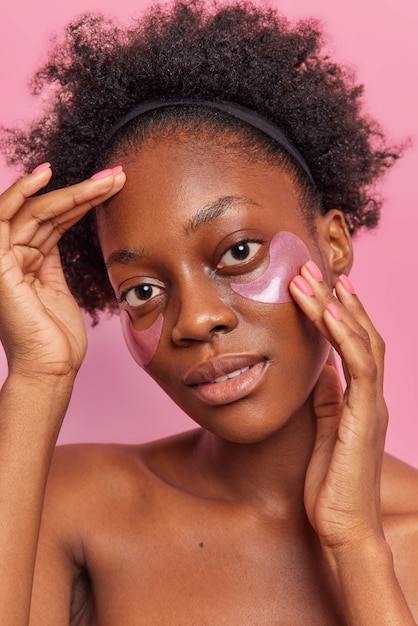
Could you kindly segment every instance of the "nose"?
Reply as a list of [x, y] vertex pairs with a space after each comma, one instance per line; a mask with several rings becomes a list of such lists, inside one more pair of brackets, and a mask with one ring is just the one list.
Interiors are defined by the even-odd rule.
[[185, 345], [194, 341], [211, 341], [215, 335], [229, 332], [236, 327], [238, 321], [234, 312], [222, 299], [218, 290], [211, 280], [200, 281], [188, 281], [179, 291], [177, 318], [172, 330], [172, 341], [178, 345]]

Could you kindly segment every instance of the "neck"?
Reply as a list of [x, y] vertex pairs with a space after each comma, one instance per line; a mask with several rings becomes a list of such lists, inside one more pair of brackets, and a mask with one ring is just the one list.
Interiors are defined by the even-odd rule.
[[315, 423], [310, 400], [297, 414], [293, 415], [281, 429], [263, 441], [250, 444], [236, 443], [224, 440], [207, 431], [203, 431], [199, 440], [196, 457], [201, 473], [211, 478], [209, 482], [215, 485], [215, 489], [219, 497], [233, 500], [253, 507], [264, 514], [289, 518], [298, 514], [304, 516], [303, 493], [306, 472], [312, 452], [315, 435]]

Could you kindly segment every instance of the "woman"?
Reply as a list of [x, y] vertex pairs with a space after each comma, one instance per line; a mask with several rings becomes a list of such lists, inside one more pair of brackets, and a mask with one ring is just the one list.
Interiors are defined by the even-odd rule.
[[[352, 262], [350, 234], [360, 227], [376, 225], [379, 205], [367, 190], [398, 155], [383, 144], [379, 129], [361, 113], [361, 89], [320, 51], [320, 35], [311, 23], [292, 27], [271, 11], [240, 4], [211, 11], [195, 3], [153, 8], [131, 31], [119, 31], [100, 18], [86, 17], [69, 27], [66, 40], [36, 77], [40, 88], [51, 81], [55, 86], [46, 116], [26, 133], [10, 131], [4, 142], [14, 162], [22, 162], [29, 173], [1, 196], [0, 331], [10, 373], [0, 396], [3, 438], [1, 563], [7, 576], [1, 595], [2, 616], [7, 624], [32, 624], [217, 624], [414, 624], [418, 614], [416, 471], [383, 455], [387, 413], [382, 394], [383, 345], [347, 278]], [[58, 449], [49, 472], [54, 445], [86, 346], [80, 312], [64, 281], [56, 245], [59, 241], [67, 281], [78, 303], [96, 319], [97, 311], [119, 311], [126, 342], [134, 358], [200, 426], [196, 431], [144, 446], [75, 446]], [[340, 353], [348, 385], [343, 396], [329, 347]]]

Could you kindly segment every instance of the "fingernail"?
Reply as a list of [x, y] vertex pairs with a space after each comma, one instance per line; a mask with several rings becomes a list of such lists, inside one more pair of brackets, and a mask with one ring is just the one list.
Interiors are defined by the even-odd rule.
[[314, 261], [310, 260], [306, 262], [305, 266], [312, 277], [316, 280], [321, 281], [323, 280], [323, 276], [320, 269], [319, 268]]
[[339, 281], [342, 285], [345, 290], [352, 294], [355, 294], [355, 289], [352, 283], [348, 277], [345, 274], [341, 274], [338, 279]]
[[339, 310], [334, 304], [330, 303], [326, 306], [326, 308], [333, 318], [337, 320], [341, 320], [343, 318], [342, 317]]
[[117, 166], [112, 168], [111, 171], [114, 176], [118, 175], [123, 170], [123, 166], [119, 165]]
[[301, 292], [306, 295], [313, 295], [313, 292], [310, 286], [307, 282], [302, 276], [298, 275], [292, 281]]
[[334, 364], [331, 362], [327, 362], [326, 365], [332, 367], [334, 367]]
[[110, 168], [99, 171], [92, 176], [91, 175], [91, 180], [97, 180], [112, 175], [112, 169], [108, 169]]
[[37, 166], [32, 172], [32, 174], [37, 174], [51, 167], [51, 166], [50, 162], [46, 162]]

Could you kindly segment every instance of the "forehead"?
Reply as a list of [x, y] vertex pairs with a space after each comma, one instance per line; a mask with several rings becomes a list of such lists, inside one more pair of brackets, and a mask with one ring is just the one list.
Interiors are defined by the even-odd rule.
[[[282, 220], [301, 221], [300, 193], [294, 178], [279, 165], [273, 165], [262, 158], [257, 159], [250, 155], [230, 137], [219, 136], [216, 140], [177, 133], [173, 136], [149, 139], [136, 149], [131, 149], [119, 156], [127, 176], [126, 184], [122, 191], [109, 201], [99, 213], [99, 227], [117, 229], [133, 219], [146, 230], [150, 227], [154, 229], [160, 224], [176, 224], [185, 228], [194, 223], [196, 213], [220, 203], [223, 208], [239, 208], [240, 204], [260, 208], [275, 207]], [[234, 198], [234, 202], [224, 200]]]

